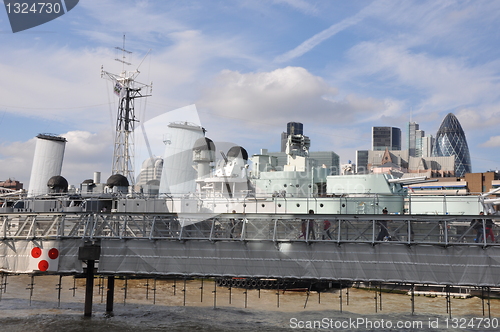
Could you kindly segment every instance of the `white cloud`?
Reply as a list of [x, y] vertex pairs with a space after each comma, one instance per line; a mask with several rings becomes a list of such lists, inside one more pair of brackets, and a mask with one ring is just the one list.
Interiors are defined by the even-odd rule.
[[488, 141], [480, 145], [482, 147], [490, 148], [495, 147], [500, 147], [500, 136], [492, 136], [494, 137], [490, 137]]
[[304, 0], [274, 0], [275, 3], [281, 4], [285, 4], [306, 14], [314, 14], [318, 13], [318, 8], [314, 5]]
[[110, 43], [121, 37], [124, 33], [129, 36], [127, 45], [132, 46], [136, 46], [144, 40], [155, 40], [158, 34], [167, 34], [176, 31], [181, 31], [186, 29], [186, 25], [182, 23], [180, 18], [175, 18], [178, 13], [187, 10], [188, 5], [171, 6], [161, 3], [151, 3], [148, 1], [115, 1], [85, 0], [80, 2], [79, 7], [84, 8], [92, 20], [96, 20], [102, 29], [95, 29], [94, 26], [82, 23], [79, 27], [80, 33], [102, 43], [114, 45]]
[[113, 152], [113, 137], [108, 133], [93, 133], [85, 131], [71, 131], [61, 135], [67, 139], [62, 174], [68, 181], [71, 184], [77, 185], [86, 179], [92, 178], [94, 171], [102, 172], [102, 177], [101, 179], [104, 183], [111, 172], [111, 168]]
[[497, 97], [495, 93], [500, 87], [491, 74], [491, 68], [487, 65], [470, 66], [464, 59], [448, 57], [437, 57], [424, 53], [415, 53], [403, 46], [384, 43], [364, 42], [351, 49], [349, 54], [353, 62], [350, 72], [344, 75], [355, 75], [359, 79], [376, 75], [382, 81], [387, 85], [394, 85], [396, 89], [414, 90], [414, 93], [422, 95], [424, 98], [419, 108], [427, 108], [428, 112], [434, 112], [438, 110], [448, 110], [465, 105], [477, 103], [490, 102]]
[[[94, 171], [99, 171], [103, 173], [102, 181], [105, 181], [110, 174], [113, 149], [112, 139], [108, 133], [100, 134], [83, 131], [72, 131], [59, 135], [67, 139], [62, 170], [62, 175], [67, 179], [69, 183], [77, 186], [84, 180], [92, 177]], [[0, 147], [0, 167], [3, 177], [15, 179], [23, 183], [26, 190], [28, 188], [36, 142], [37, 138], [33, 138], [24, 142], [3, 143]]]
[[283, 63], [301, 56], [310, 51], [318, 45], [340, 32], [358, 23], [368, 16], [372, 15], [380, 11], [380, 9], [387, 5], [386, 1], [375, 0], [371, 4], [364, 8], [356, 14], [330, 26], [330, 27], [318, 33], [305, 41], [298, 46], [291, 50], [275, 58], [273, 62], [279, 63]]
[[[289, 121], [304, 121], [319, 123], [330, 121], [335, 124], [361, 121], [366, 116], [383, 111], [385, 107], [385, 102], [371, 98], [363, 98], [353, 95], [348, 95], [342, 100], [336, 100], [337, 89], [328, 85], [322, 78], [313, 75], [303, 68], [297, 67], [287, 67], [268, 72], [263, 72], [243, 74], [238, 72], [226, 70], [221, 72], [216, 78], [214, 84], [206, 88], [198, 106], [209, 110], [218, 115], [245, 120], [251, 125], [254, 121], [270, 124], [283, 124]], [[364, 117], [356, 118], [363, 113]]]
[[34, 138], [26, 142], [3, 143], [0, 147], [0, 169], [2, 169], [2, 181], [9, 178], [18, 180], [24, 184], [24, 188], [28, 188], [27, 184], [30, 176], [36, 139]]
[[0, 65], [0, 70], [5, 77], [10, 79], [0, 81], [1, 99], [0, 103], [5, 111], [18, 115], [31, 116], [58, 121], [62, 121], [75, 125], [96, 124], [102, 119], [103, 109], [107, 110], [107, 104], [106, 93], [103, 87], [104, 83], [99, 77], [99, 70], [105, 53], [101, 50], [71, 50], [64, 48], [53, 48], [49, 46], [45, 48], [21, 49], [3, 53], [3, 59]]

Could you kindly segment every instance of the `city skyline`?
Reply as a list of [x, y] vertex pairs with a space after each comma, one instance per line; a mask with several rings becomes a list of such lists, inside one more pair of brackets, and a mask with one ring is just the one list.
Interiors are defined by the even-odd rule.
[[68, 139], [62, 173], [70, 184], [78, 184], [99, 170], [105, 180], [111, 173], [117, 100], [110, 83], [100, 78], [101, 65], [108, 72], [119, 73], [124, 67], [114, 60], [123, 56], [115, 47], [122, 47], [124, 33], [126, 38], [128, 70], [140, 69], [138, 81], [148, 84], [153, 81], [153, 96], [137, 105], [136, 114], [141, 123], [167, 112], [192, 104], [197, 106], [201, 123], [214, 142], [233, 142], [255, 155], [262, 148], [280, 151], [280, 134], [288, 121], [302, 122], [311, 142], [311, 151], [332, 151], [339, 155], [342, 163], [355, 159], [355, 151], [371, 147], [371, 126], [404, 127], [407, 122], [414, 121], [427, 133], [436, 133], [443, 118], [450, 112], [455, 114], [466, 132], [474, 173], [499, 168], [500, 160], [494, 152], [500, 148], [500, 136], [497, 130], [500, 117], [499, 48], [500, 3], [496, 1], [412, 1], [378, 0], [349, 3], [297, 0], [224, 1], [213, 3], [191, 0], [181, 2], [121, 1], [86, 0], [59, 18], [35, 28], [13, 34], [5, 11], [0, 11], [0, 28], [3, 45], [0, 65], [4, 78], [0, 84], [0, 170], [0, 180], [12, 178], [28, 184], [36, 137], [39, 133], [54, 133]]

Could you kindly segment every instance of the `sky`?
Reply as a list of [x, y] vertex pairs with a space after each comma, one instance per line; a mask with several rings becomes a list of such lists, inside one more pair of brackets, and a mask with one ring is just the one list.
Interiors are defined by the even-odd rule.
[[[93, 176], [93, 171], [100, 171], [104, 180], [111, 174], [114, 132], [118, 97], [112, 93], [112, 83], [101, 76], [101, 69], [118, 74], [123, 70], [139, 70], [138, 82], [152, 85], [152, 96], [136, 103], [136, 117], [143, 123], [162, 114], [194, 104], [207, 136], [216, 142], [228, 142], [243, 146], [250, 155], [259, 153], [262, 148], [279, 152], [281, 132], [286, 131], [286, 122], [303, 122], [305, 135], [311, 138], [311, 151], [333, 151], [339, 155], [341, 164], [355, 159], [355, 150], [371, 150], [371, 127], [376, 126], [400, 127], [405, 138], [408, 121], [417, 122], [427, 135], [435, 135], [444, 117], [450, 112], [456, 115], [466, 134], [474, 173], [500, 168], [500, 9], [500, 1], [406, 0], [172, 0], [168, 1], [96, 0], [81, 0], [77, 6], [61, 17], [32, 29], [13, 34], [5, 10], [0, 7], [0, 128], [0, 180], [15, 179], [28, 186], [36, 139], [38, 133], [54, 133], [67, 139], [62, 175], [74, 186]], [[129, 67], [114, 59], [121, 59], [124, 34]], [[164, 151], [152, 151], [160, 157]]]

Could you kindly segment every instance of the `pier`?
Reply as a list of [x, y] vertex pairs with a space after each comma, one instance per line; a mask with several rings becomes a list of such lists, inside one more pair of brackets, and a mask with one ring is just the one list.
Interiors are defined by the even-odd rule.
[[[38, 274], [86, 275], [88, 291], [91, 295], [95, 275], [107, 276], [111, 284], [115, 276], [140, 278], [203, 278], [222, 277], [328, 281], [347, 285], [354, 282], [421, 284], [476, 287], [481, 289], [500, 286], [500, 245], [487, 238], [483, 226], [483, 235], [479, 238], [469, 222], [478, 216], [396, 215], [348, 215], [229, 213], [216, 215], [152, 213], [88, 213], [51, 212], [47, 213], [8, 213], [0, 215], [0, 257], [1, 271], [5, 274]], [[113, 310], [113, 287], [108, 286], [108, 312]], [[387, 236], [377, 241], [381, 228], [387, 229]], [[90, 315], [92, 303], [87, 301], [84, 314]]]

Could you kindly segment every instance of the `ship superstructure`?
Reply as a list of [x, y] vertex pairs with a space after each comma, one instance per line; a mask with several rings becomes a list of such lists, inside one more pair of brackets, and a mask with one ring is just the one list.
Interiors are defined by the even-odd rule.
[[[243, 146], [234, 146], [220, 153], [221, 157], [217, 159], [217, 145], [205, 135], [206, 129], [193, 124], [176, 122], [167, 126], [169, 135], [165, 136], [165, 149], [160, 184], [133, 187], [124, 174], [113, 174], [105, 183], [101, 183], [99, 174], [81, 183], [79, 188], [68, 191], [61, 176], [56, 173], [57, 179], [40, 179], [49, 185], [45, 194], [32, 196], [4, 196], [3, 210], [15, 212], [42, 212], [46, 211], [77, 212], [157, 213], [200, 214], [197, 218], [203, 220], [206, 216], [224, 213], [301, 214], [381, 214], [383, 209], [387, 209], [391, 214], [476, 215], [481, 211], [493, 211], [493, 206], [499, 202], [491, 194], [481, 195], [432, 196], [426, 195], [408, 195], [406, 186], [431, 180], [422, 177], [405, 179], [389, 174], [366, 174], [332, 175], [330, 169], [315, 163], [309, 156], [310, 139], [302, 134], [289, 134], [286, 145], [287, 163], [281, 167], [277, 164], [276, 157], [263, 153], [250, 156]], [[64, 142], [65, 138], [52, 138], [51, 142]], [[38, 153], [36, 158], [46, 158]]]

